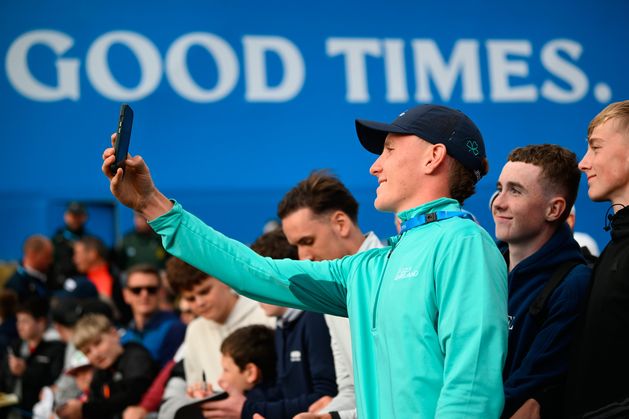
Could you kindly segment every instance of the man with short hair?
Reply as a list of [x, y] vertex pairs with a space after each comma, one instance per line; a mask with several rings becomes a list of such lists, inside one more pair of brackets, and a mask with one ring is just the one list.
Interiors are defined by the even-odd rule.
[[402, 221], [402, 234], [388, 246], [331, 261], [273, 260], [259, 256], [249, 248], [218, 233], [165, 197], [153, 184], [147, 167], [140, 156], [127, 158], [124, 179], [122, 168], [113, 174], [109, 168], [115, 158], [113, 148], [104, 151], [102, 170], [110, 180], [110, 189], [122, 203], [139, 211], [162, 237], [167, 251], [215, 275], [239, 292], [264, 302], [349, 317], [351, 327], [358, 417], [498, 417], [503, 407], [501, 374], [506, 350], [507, 326], [507, 295], [505, 263], [492, 238], [461, 209], [462, 202], [474, 192], [475, 184], [488, 170], [482, 136], [473, 122], [461, 112], [443, 106], [421, 105], [404, 112], [391, 124], [357, 120], [356, 125], [359, 138], [368, 150], [380, 155], [369, 171], [378, 179], [376, 209], [398, 213]]
[[22, 263], [6, 283], [5, 288], [13, 290], [17, 294], [19, 302], [23, 302], [32, 297], [38, 297], [47, 298], [49, 295], [49, 290], [47, 282], [47, 274], [53, 260], [53, 246], [51, 241], [46, 237], [42, 235], [32, 235], [25, 240], [23, 247], [23, 256]]
[[[513, 415], [536, 410], [541, 405], [542, 414], [553, 418], [557, 395], [561, 395], [568, 365], [567, 354], [576, 332], [576, 323], [585, 308], [591, 273], [566, 221], [577, 195], [580, 175], [575, 154], [559, 146], [544, 144], [517, 148], [511, 152], [497, 182], [497, 194], [491, 203], [497, 239], [501, 241], [500, 248], [508, 264], [509, 310], [509, 337], [507, 358], [504, 370], [505, 407], [502, 416], [509, 419]], [[530, 311], [539, 297], [547, 289], [557, 271], [562, 281], [551, 289], [540, 313], [536, 315]]]
[[[108, 250], [104, 242], [99, 238], [95, 236], [84, 236], [74, 243], [74, 251], [73, 260], [78, 271], [93, 283], [97, 290], [100, 297], [106, 301], [111, 302], [116, 310], [116, 319], [121, 321], [122, 325], [128, 323], [131, 319], [131, 311], [129, 307], [123, 299], [122, 292], [119, 280], [112, 272], [108, 259]], [[75, 278], [65, 280], [75, 281]]]
[[[289, 242], [297, 247], [299, 259], [317, 261], [339, 259], [345, 256], [372, 249], [382, 247], [380, 240], [372, 231], [364, 235], [358, 225], [358, 203], [342, 182], [336, 177], [324, 171], [315, 171], [284, 195], [278, 206], [278, 215], [281, 220], [283, 230]], [[347, 318], [326, 314], [325, 319], [330, 331], [336, 374], [338, 393], [333, 399], [328, 396], [323, 397], [310, 407], [309, 412], [338, 412], [341, 418], [355, 418], [355, 403], [350, 325]]]
[[171, 360], [184, 339], [186, 328], [174, 312], [163, 311], [158, 309], [158, 293], [161, 283], [159, 271], [153, 265], [142, 264], [131, 267], [126, 273], [126, 279], [123, 291], [124, 301], [130, 306], [133, 317], [121, 339], [122, 344], [133, 341], [143, 344], [149, 351], [160, 368], [168, 361]]
[[586, 311], [583, 332], [576, 349], [568, 378], [566, 400], [566, 417], [581, 417], [589, 412], [592, 417], [627, 417], [629, 413], [629, 387], [627, 383], [629, 371], [629, 289], [627, 281], [629, 277], [629, 187], [629, 99], [609, 105], [590, 122], [588, 129], [588, 149], [578, 166], [587, 176], [589, 197], [596, 202], [607, 201], [611, 204], [604, 219], [606, 230], [611, 230], [611, 238], [594, 267], [591, 291]]

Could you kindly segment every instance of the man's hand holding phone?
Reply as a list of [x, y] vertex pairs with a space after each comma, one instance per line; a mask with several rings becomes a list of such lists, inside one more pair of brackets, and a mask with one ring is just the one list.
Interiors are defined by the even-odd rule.
[[[122, 165], [116, 165], [113, 172], [112, 167], [116, 161], [116, 154], [115, 147], [109, 147], [103, 153], [102, 171], [110, 181], [110, 189], [113, 195], [124, 205], [135, 210], [149, 220], [153, 219], [169, 211], [172, 207], [172, 203], [155, 187], [148, 168], [141, 156], [132, 156], [127, 153]], [[117, 138], [117, 132], [111, 136], [112, 145], [115, 146]]]

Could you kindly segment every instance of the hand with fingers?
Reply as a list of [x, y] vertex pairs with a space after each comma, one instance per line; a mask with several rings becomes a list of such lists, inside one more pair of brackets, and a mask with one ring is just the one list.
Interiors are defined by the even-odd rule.
[[[112, 174], [111, 167], [115, 160], [114, 148], [110, 147], [103, 152], [102, 159], [103, 159], [102, 170], [110, 181], [110, 189], [113, 195], [124, 205], [135, 210], [141, 214], [147, 219], [153, 219], [169, 211], [172, 207], [172, 203], [158, 190], [154, 184], [148, 167], [141, 156], [131, 156], [129, 153], [125, 162], [125, 169], [118, 168], [116, 172]], [[112, 134], [111, 139], [113, 144], [116, 138], [116, 134]]]

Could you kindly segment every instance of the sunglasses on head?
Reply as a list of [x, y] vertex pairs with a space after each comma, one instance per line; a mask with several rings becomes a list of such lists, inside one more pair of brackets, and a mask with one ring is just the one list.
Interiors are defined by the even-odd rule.
[[128, 287], [129, 290], [135, 295], [140, 295], [142, 291], [142, 290], [146, 290], [148, 294], [152, 295], [156, 294], [158, 290], [158, 286], [139, 286], [137, 287]]

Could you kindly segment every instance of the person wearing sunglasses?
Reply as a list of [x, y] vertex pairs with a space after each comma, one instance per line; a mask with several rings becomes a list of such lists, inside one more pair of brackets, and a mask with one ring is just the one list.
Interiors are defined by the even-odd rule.
[[177, 315], [173, 312], [159, 310], [158, 306], [159, 302], [158, 293], [160, 289], [160, 280], [159, 271], [151, 265], [143, 264], [131, 267], [126, 273], [126, 280], [123, 291], [124, 300], [131, 308], [133, 317], [121, 339], [122, 344], [132, 341], [138, 342], [145, 346], [160, 367], [172, 358], [184, 339], [186, 328]]

